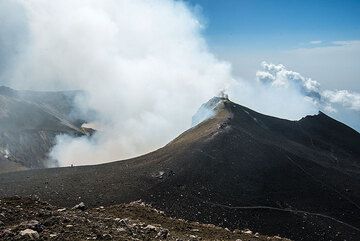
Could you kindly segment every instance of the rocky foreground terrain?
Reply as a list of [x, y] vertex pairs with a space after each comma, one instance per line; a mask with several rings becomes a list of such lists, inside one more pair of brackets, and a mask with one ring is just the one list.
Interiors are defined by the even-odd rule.
[[209, 240], [260, 241], [264, 240], [271, 241], [290, 240], [276, 236], [271, 237], [258, 234], [248, 230], [232, 230], [226, 229], [209, 224], [202, 224], [195, 222], [190, 222], [180, 219], [174, 219], [167, 216], [162, 212], [140, 201], [133, 202], [129, 204], [125, 204], [87, 209], [85, 204], [81, 203], [72, 208], [60, 208], [38, 200], [27, 198], [12, 197], [0, 200], [0, 240], [24, 240], [137, 240]]

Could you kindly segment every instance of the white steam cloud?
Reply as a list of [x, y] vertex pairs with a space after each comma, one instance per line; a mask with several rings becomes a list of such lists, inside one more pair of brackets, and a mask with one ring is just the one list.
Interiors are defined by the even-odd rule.
[[262, 62], [263, 71], [259, 71], [255, 74], [258, 80], [264, 83], [268, 83], [274, 86], [283, 87], [288, 88], [291, 84], [294, 87], [299, 88], [304, 94], [309, 95], [313, 95], [319, 92], [320, 86], [318, 82], [313, 80], [310, 78], [306, 78], [296, 72], [286, 69], [284, 65], [281, 64], [277, 65], [265, 62]]
[[82, 109], [87, 108], [97, 111], [97, 117], [94, 121], [99, 130], [93, 137], [73, 138], [66, 136], [58, 136], [58, 145], [51, 151], [51, 156], [59, 161], [60, 165], [100, 163], [129, 157], [150, 151], [165, 144], [190, 126], [192, 115], [202, 103], [216, 94], [232, 81], [230, 65], [215, 58], [208, 50], [205, 42], [200, 33], [202, 26], [189, 7], [180, 1], [160, 0], [143, 1], [139, 0], [53, 0], [29, 0], [19, 2], [24, 8], [28, 20], [30, 36], [29, 46], [17, 65], [16, 71], [12, 73], [11, 83], [14, 87], [37, 89], [81, 89], [86, 91], [88, 98], [78, 102]]
[[191, 118], [201, 104], [218, 94], [222, 89], [227, 89], [231, 100], [264, 113], [290, 119], [297, 119], [306, 115], [316, 113], [319, 108], [335, 109], [332, 104], [343, 106], [355, 110], [359, 110], [359, 94], [349, 92], [321, 91], [319, 83], [287, 69], [283, 65], [263, 64], [263, 70], [257, 73], [258, 81], [233, 80], [230, 64], [219, 60], [210, 53], [201, 34], [202, 25], [189, 6], [180, 1], [166, 0], [31, 0], [13, 0], [23, 9], [27, 26], [28, 38], [26, 48], [22, 48], [21, 55], [16, 55], [16, 64], [5, 73], [1, 73], [13, 87], [24, 89], [83, 89], [87, 95], [77, 98], [77, 109], [84, 113], [91, 111], [97, 113], [86, 126], [95, 127], [98, 131], [91, 137], [74, 138], [67, 136], [58, 136], [56, 145], [50, 154], [62, 166], [73, 164], [78, 165], [101, 163], [135, 156], [155, 149], [165, 144], [177, 135], [191, 126]]

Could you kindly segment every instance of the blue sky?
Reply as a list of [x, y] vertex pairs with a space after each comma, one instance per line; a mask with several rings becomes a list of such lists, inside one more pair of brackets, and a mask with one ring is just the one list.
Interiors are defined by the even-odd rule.
[[347, 40], [360, 39], [360, 0], [247, 0], [190, 0], [190, 5], [197, 5], [201, 7], [201, 14], [205, 20], [206, 25], [206, 29], [204, 33], [210, 45], [235, 45], [244, 49], [262, 50], [270, 48], [272, 49], [295, 48], [313, 41], [320, 40], [324, 42], [329, 42], [337, 40]]
[[[246, 80], [252, 81], [262, 61], [285, 65], [289, 69], [296, 71], [307, 77], [311, 77], [321, 83], [324, 88], [335, 89], [347, 89], [360, 92], [360, 0], [183, 0], [190, 6], [203, 22], [205, 26], [203, 34], [211, 51], [219, 58], [233, 64], [233, 74]], [[9, 0], [5, 1], [0, 1], [0, 69], [7, 69], [18, 54], [24, 52], [23, 46], [28, 42], [27, 24], [24, 13], [18, 5], [18, 1]]]
[[203, 34], [210, 48], [217, 57], [232, 63], [234, 74], [246, 80], [253, 80], [261, 62], [265, 61], [277, 64], [283, 64], [289, 69], [299, 72], [305, 76], [319, 81], [324, 88], [337, 89], [347, 89], [360, 92], [360, 0], [221, 0], [187, 0], [188, 4], [193, 7], [203, 21], [205, 26]]

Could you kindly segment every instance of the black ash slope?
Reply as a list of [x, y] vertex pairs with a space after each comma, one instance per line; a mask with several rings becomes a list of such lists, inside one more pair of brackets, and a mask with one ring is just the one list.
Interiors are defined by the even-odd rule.
[[304, 118], [298, 121], [289, 121], [260, 114], [223, 98], [219, 98], [215, 116], [187, 131], [166, 146], [156, 151], [137, 158], [103, 165], [28, 171], [0, 175], [0, 196], [25, 195], [36, 195], [57, 205], [72, 205], [82, 201], [93, 206], [132, 201], [141, 198], [164, 210], [171, 215], [204, 222], [218, 224], [233, 228], [248, 228], [267, 234], [277, 234], [296, 240], [360, 240], [360, 134], [352, 129], [334, 120], [322, 113]]

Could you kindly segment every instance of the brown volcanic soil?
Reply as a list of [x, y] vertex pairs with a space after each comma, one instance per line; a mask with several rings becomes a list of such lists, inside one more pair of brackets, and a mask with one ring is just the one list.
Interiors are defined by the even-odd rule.
[[352, 129], [334, 120], [322, 113], [304, 118], [298, 121], [290, 121], [263, 115], [225, 99], [218, 99], [219, 103], [216, 116], [187, 131], [166, 146], [156, 151], [137, 158], [102, 165], [27, 171], [0, 175], [0, 196], [26, 195], [36, 195], [53, 204], [71, 206], [83, 201], [90, 206], [109, 205], [141, 199], [164, 211], [171, 216], [215, 224], [231, 228], [248, 228], [261, 233], [273, 235], [279, 234], [294, 240], [360, 240], [360, 134]]
[[213, 225], [190, 222], [184, 220], [167, 217], [164, 213], [149, 206], [140, 201], [127, 204], [116, 205], [107, 207], [101, 207], [82, 210], [76, 209], [65, 209], [53, 206], [45, 202], [27, 198], [14, 198], [0, 199], [0, 239], [5, 241], [26, 240], [31, 239], [26, 236], [21, 236], [20, 232], [29, 228], [39, 233], [39, 240], [101, 240], [190, 240], [194, 241], [199, 240], [214, 240], [273, 241], [289, 240], [277, 236], [271, 237], [255, 234], [248, 230], [234, 230], [232, 231]]

